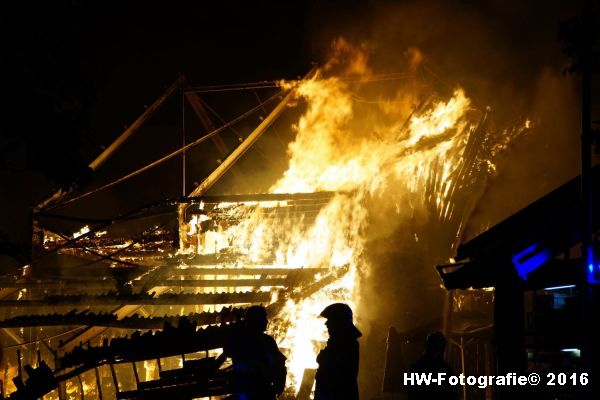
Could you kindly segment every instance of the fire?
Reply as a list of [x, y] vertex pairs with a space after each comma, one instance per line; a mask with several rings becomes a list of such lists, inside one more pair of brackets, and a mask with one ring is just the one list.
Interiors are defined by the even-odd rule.
[[84, 396], [89, 394], [94, 391], [95, 391], [95, 387], [84, 380], [82, 380], [81, 385], [83, 389], [83, 392]]
[[358, 196], [338, 194], [321, 210], [313, 225], [305, 231], [300, 227], [293, 228], [289, 231], [285, 241], [281, 243], [276, 252], [277, 264], [298, 268], [309, 266], [320, 266], [341, 267], [350, 263], [354, 260], [362, 248], [362, 239], [359, 233], [360, 228], [367, 216], [360, 207]]
[[17, 366], [6, 363], [5, 369], [2, 373], [4, 388], [5, 393], [10, 393], [17, 389], [15, 385], [14, 386], [13, 378], [17, 376], [19, 371]]
[[[328, 191], [346, 192], [336, 196], [322, 210], [311, 228], [304, 232], [293, 231], [288, 242], [278, 248], [278, 263], [297, 267], [304, 266], [327, 265], [332, 268], [349, 265], [349, 271], [342, 280], [297, 303], [288, 302], [282, 313], [290, 324], [282, 338], [282, 346], [292, 349], [288, 365], [292, 382], [298, 391], [303, 369], [316, 367], [315, 357], [326, 336], [322, 323], [316, 317], [325, 306], [336, 301], [346, 302], [353, 306], [359, 303], [359, 272], [367, 274], [369, 269], [362, 257], [367, 238], [365, 234], [374, 203], [386, 195], [396, 199], [405, 197], [416, 198], [421, 204], [434, 203], [440, 218], [449, 218], [453, 212], [451, 200], [464, 159], [466, 143], [476, 127], [471, 115], [471, 102], [462, 88], [457, 88], [449, 99], [431, 102], [428, 108], [416, 113], [406, 110], [395, 110], [398, 117], [410, 115], [407, 124], [401, 119], [386, 126], [376, 126], [377, 135], [366, 134], [357, 130], [356, 112], [350, 87], [339, 78], [318, 76], [301, 84], [296, 94], [307, 102], [307, 110], [295, 126], [296, 138], [289, 146], [289, 167], [270, 191], [277, 193]], [[432, 176], [437, 180], [431, 189], [430, 184]]]
[[308, 368], [317, 368], [316, 357], [327, 337], [324, 321], [317, 317], [325, 307], [333, 302], [346, 302], [351, 308], [355, 309], [356, 286], [357, 282], [356, 268], [346, 273], [343, 278], [321, 290], [309, 297], [298, 302], [288, 301], [281, 313], [282, 317], [274, 322], [282, 324], [286, 329], [273, 332], [280, 338], [280, 347], [292, 350], [288, 357], [289, 384], [293, 385], [295, 392], [299, 390], [304, 370]]
[[[520, 127], [497, 132], [486, 127], [489, 110], [476, 110], [462, 88], [457, 87], [449, 97], [435, 96], [431, 93], [416, 93], [415, 86], [401, 87], [395, 97], [380, 97], [362, 104], [357, 103], [357, 92], [371, 74], [364, 52], [352, 50], [357, 54], [345, 69], [346, 75], [362, 77], [354, 83], [333, 75], [335, 63], [346, 62], [344, 57], [338, 56], [312, 78], [296, 84], [281, 82], [283, 88], [293, 88], [298, 101], [306, 104], [306, 110], [293, 127], [295, 139], [288, 147], [289, 167], [268, 192], [276, 194], [329, 191], [335, 193], [308, 225], [286, 220], [275, 222], [266, 217], [268, 208], [286, 206], [277, 202], [220, 203], [217, 208], [221, 215], [240, 221], [227, 226], [215, 225], [205, 229], [197, 244], [197, 252], [203, 254], [215, 253], [230, 248], [239, 249], [245, 258], [239, 262], [257, 265], [274, 254], [272, 264], [289, 268], [327, 268], [331, 271], [346, 271], [343, 276], [310, 295], [299, 300], [288, 299], [270, 329], [282, 347], [289, 350], [288, 363], [289, 383], [298, 391], [304, 369], [316, 367], [316, 356], [327, 336], [319, 313], [331, 302], [347, 302], [354, 310], [360, 302], [360, 277], [368, 276], [370, 267], [364, 258], [364, 250], [372, 230], [370, 225], [383, 214], [399, 222], [416, 212], [435, 211], [429, 218], [454, 222], [458, 231], [468, 210], [453, 200], [462, 192], [466, 192], [495, 170], [495, 157], [507, 147], [508, 143], [531, 126], [529, 119]], [[194, 217], [188, 235], [198, 234], [198, 223], [210, 223], [210, 218], [203, 214]], [[409, 70], [417, 68], [424, 55], [412, 48]], [[337, 41], [337, 51], [349, 51], [350, 46], [344, 41]]]
[[75, 239], [90, 232], [90, 228], [89, 225], [85, 225], [78, 231], [73, 233], [73, 238]]
[[456, 127], [459, 122], [464, 115], [469, 108], [470, 102], [462, 89], [458, 88], [454, 92], [453, 96], [449, 101], [445, 102], [440, 101], [431, 109], [420, 115], [413, 116], [410, 120], [408, 134], [406, 141], [407, 146], [414, 146], [420, 141], [440, 135], [455, 127], [460, 130], [460, 126]]

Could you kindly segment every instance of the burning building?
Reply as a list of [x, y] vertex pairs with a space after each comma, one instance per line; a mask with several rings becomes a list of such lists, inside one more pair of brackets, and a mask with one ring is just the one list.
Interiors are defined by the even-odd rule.
[[[24, 392], [35, 386], [44, 388], [45, 398], [151, 398], [174, 393], [191, 397], [219, 397], [228, 394], [226, 370], [211, 370], [209, 360], [219, 353], [228, 329], [250, 304], [265, 304], [271, 316], [270, 332], [288, 357], [288, 391], [289, 398], [309, 398], [318, 350], [326, 339], [323, 323], [315, 317], [330, 302], [345, 302], [355, 308], [358, 322], [367, 321], [373, 298], [368, 281], [379, 271], [372, 247], [393, 235], [396, 242], [409, 248], [397, 263], [433, 265], [456, 250], [467, 221], [502, 155], [512, 142], [528, 132], [533, 122], [519, 115], [509, 126], [498, 126], [493, 117], [493, 106], [475, 104], [462, 87], [444, 87], [418, 67], [423, 55], [411, 48], [406, 67], [402, 72], [378, 73], [371, 70], [366, 53], [340, 39], [333, 60], [295, 81], [277, 81], [227, 86], [193, 87], [180, 77], [155, 103], [88, 167], [96, 171], [178, 89], [206, 133], [146, 166], [84, 192], [63, 189], [35, 208], [33, 232], [35, 251], [34, 262], [22, 268], [18, 276], [5, 277], [0, 292], [4, 330], [16, 343], [3, 372], [4, 394]], [[191, 149], [211, 141], [222, 159], [190, 192], [184, 185], [183, 196], [161, 200], [102, 221], [86, 221], [57, 212], [64, 206], [80, 202], [178, 156], [190, 157]], [[236, 174], [236, 164], [255, 143], [275, 129], [290, 131], [287, 166], [265, 190], [216, 194], [208, 192], [227, 173]], [[218, 116], [202, 96], [220, 90], [266, 90], [271, 95], [246, 112], [216, 127]], [[259, 125], [242, 135], [239, 123], [262, 112]], [[240, 139], [236, 147], [230, 150], [219, 136], [233, 130]], [[68, 232], [53, 228], [57, 219], [77, 227]], [[39, 369], [27, 369], [30, 383], [20, 380], [25, 363]], [[280, 118], [287, 113], [293, 115], [281, 123]]]

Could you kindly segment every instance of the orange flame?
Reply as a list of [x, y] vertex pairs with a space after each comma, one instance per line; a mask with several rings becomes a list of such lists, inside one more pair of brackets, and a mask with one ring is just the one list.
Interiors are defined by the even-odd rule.
[[[365, 106], [357, 103], [356, 92], [365, 81], [353, 85], [337, 76], [324, 76], [336, 65], [346, 62], [346, 74], [367, 77], [371, 74], [364, 51], [357, 51], [341, 38], [335, 45], [337, 52], [333, 60], [311, 79], [303, 81], [294, 89], [298, 99], [307, 103], [306, 111], [293, 126], [296, 136], [288, 148], [289, 167], [270, 189], [270, 193], [290, 193], [326, 191], [338, 191], [320, 211], [309, 226], [286, 221], [274, 223], [263, 217], [263, 210], [268, 204], [259, 202], [248, 208], [238, 208], [224, 202], [221, 206], [223, 212], [239, 216], [241, 222], [222, 231], [212, 230], [203, 233], [206, 244], [198, 245], [199, 252], [214, 252], [231, 247], [243, 250], [249, 262], [258, 263], [274, 251], [276, 265], [294, 268], [327, 267], [331, 269], [348, 268], [344, 276], [311, 295], [299, 301], [288, 300], [278, 318], [280, 324], [272, 329], [281, 346], [290, 350], [288, 360], [289, 382], [298, 391], [304, 369], [316, 366], [316, 355], [326, 336], [323, 324], [316, 316], [331, 302], [343, 301], [354, 307], [359, 303], [359, 277], [368, 274], [370, 269], [363, 257], [371, 217], [387, 196], [394, 201], [396, 214], [406, 213], [401, 203], [413, 209], [432, 207], [440, 220], [457, 219], [453, 198], [456, 192], [468, 187], [475, 173], [493, 173], [495, 155], [502, 151], [512, 139], [529, 127], [527, 122], [522, 129], [506, 130], [478, 159], [466, 153], [468, 143], [478, 130], [482, 113], [474, 111], [463, 89], [457, 87], [449, 98], [433, 100], [431, 94], [417, 106], [412, 105], [422, 93], [401, 92], [393, 99], [381, 98], [366, 102], [371, 109], [364, 112]], [[422, 54], [413, 48], [410, 58], [415, 67], [423, 60]], [[281, 87], [292, 88], [292, 83], [282, 82]], [[350, 53], [355, 57], [344, 61]]]

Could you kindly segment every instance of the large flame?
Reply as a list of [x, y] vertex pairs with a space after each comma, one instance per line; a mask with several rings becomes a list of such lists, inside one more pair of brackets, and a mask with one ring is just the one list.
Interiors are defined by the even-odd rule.
[[443, 170], [446, 182], [436, 195], [441, 210], [447, 193], [449, 174], [455, 169], [461, 154], [460, 146], [467, 122], [465, 117], [471, 102], [459, 88], [449, 100], [439, 102], [423, 112], [412, 116], [404, 132], [397, 123], [391, 124], [384, 130], [378, 127], [378, 135], [364, 135], [354, 129], [354, 104], [349, 86], [338, 78], [317, 77], [301, 84], [296, 93], [307, 102], [307, 110], [294, 128], [297, 132], [296, 139], [289, 147], [290, 163], [283, 176], [270, 190], [275, 193], [327, 191], [346, 192], [336, 196], [324, 207], [311, 227], [304, 232], [292, 231], [290, 237], [278, 250], [278, 263], [294, 266], [328, 265], [332, 268], [346, 265], [350, 270], [344, 278], [312, 296], [297, 303], [289, 301], [283, 311], [290, 324], [282, 339], [282, 346], [292, 349], [288, 365], [292, 382], [298, 390], [304, 368], [316, 367], [315, 357], [319, 347], [325, 338], [323, 323], [316, 318], [322, 309], [331, 302], [344, 301], [353, 306], [358, 302], [358, 271], [367, 272], [362, 256], [366, 238], [365, 231], [370, 211], [364, 197], [380, 196], [390, 191], [389, 185], [403, 184], [403, 191], [420, 192], [433, 167]]
[[[297, 303], [289, 301], [282, 313], [290, 323], [282, 338], [282, 345], [291, 349], [289, 366], [292, 383], [298, 390], [304, 368], [316, 367], [315, 359], [319, 346], [325, 338], [322, 321], [315, 318], [325, 306], [334, 301], [344, 301], [353, 306], [359, 302], [358, 277], [367, 275], [370, 269], [362, 255], [367, 238], [366, 231], [372, 211], [386, 195], [396, 200], [396, 212], [401, 214], [399, 198], [411, 198], [411, 207], [431, 205], [440, 220], [451, 219], [453, 210], [452, 199], [456, 191], [467, 187], [475, 178], [471, 171], [465, 172], [465, 164], [469, 164], [484, 175], [494, 170], [492, 149], [475, 161], [465, 153], [470, 136], [476, 134], [480, 119], [474, 119], [470, 101], [462, 88], [456, 88], [451, 97], [428, 102], [428, 106], [421, 109], [407, 109], [405, 101], [397, 101], [398, 109], [390, 109], [390, 103], [382, 100], [374, 103], [378, 111], [392, 116], [387, 124], [374, 121], [369, 131], [356, 117], [355, 95], [351, 86], [338, 78], [317, 76], [300, 84], [295, 93], [307, 103], [307, 110], [295, 126], [296, 138], [289, 146], [289, 167], [270, 191], [277, 193], [328, 191], [346, 192], [336, 196], [323, 208], [312, 227], [303, 232], [292, 231], [290, 239], [278, 249], [278, 262], [294, 266], [328, 265], [332, 268], [348, 265], [349, 271], [344, 278], [312, 296]], [[503, 132], [503, 140], [493, 146], [495, 151], [504, 149], [509, 141], [526, 127]]]
[[[336, 192], [308, 225], [288, 220], [274, 222], [265, 216], [266, 209], [278, 206], [277, 202], [258, 202], [241, 207], [227, 203], [219, 205], [222, 212], [240, 217], [238, 224], [206, 231], [197, 245], [199, 253], [213, 253], [231, 247], [242, 249], [249, 263], [259, 263], [271, 257], [273, 264], [290, 268], [318, 267], [341, 272], [340, 277], [309, 296], [287, 299], [271, 330], [283, 348], [288, 349], [289, 384], [298, 391], [304, 369], [316, 367], [316, 355], [326, 339], [323, 322], [317, 318], [323, 308], [332, 302], [345, 302], [354, 308], [359, 302], [359, 278], [368, 275], [370, 268], [364, 256], [370, 225], [380, 209], [392, 212], [386, 218], [400, 222], [408, 209], [429, 212], [431, 218], [452, 223], [459, 230], [467, 211], [466, 203], [457, 200], [495, 169], [494, 159], [512, 139], [527, 127], [495, 132], [485, 126], [488, 110], [475, 110], [464, 90], [458, 87], [446, 99], [432, 92], [424, 93], [414, 85], [403, 85], [391, 96], [366, 99], [359, 93], [371, 74], [364, 53], [351, 48], [345, 41], [337, 41], [337, 50], [359, 54], [354, 57], [337, 57], [310, 79], [297, 83], [282, 82], [282, 87], [294, 90], [298, 100], [307, 107], [293, 128], [296, 138], [288, 147], [289, 167], [270, 189], [270, 193], [302, 193], [324, 191]], [[335, 76], [335, 63], [347, 62], [344, 73], [361, 79], [348, 80]], [[409, 69], [414, 70], [424, 57], [413, 48]], [[189, 234], [197, 233], [193, 227]]]

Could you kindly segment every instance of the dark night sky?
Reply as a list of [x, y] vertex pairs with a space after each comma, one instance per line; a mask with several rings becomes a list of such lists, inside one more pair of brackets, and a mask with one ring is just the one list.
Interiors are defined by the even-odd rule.
[[[355, 43], [366, 43], [373, 50], [373, 64], [387, 70], [408, 46], [420, 47], [451, 82], [460, 81], [475, 99], [488, 104], [491, 96], [505, 105], [508, 113], [533, 101], [525, 94], [533, 89], [543, 68], [559, 71], [567, 62], [556, 39], [558, 23], [577, 12], [577, 2], [564, 0], [527, 2], [491, 0], [487, 1], [416, 2], [412, 1], [234, 1], [212, 2], [172, 1], [168, 2], [59, 0], [50, 2], [4, 2], [0, 12], [1, 74], [3, 81], [0, 152], [0, 183], [2, 187], [2, 205], [0, 209], [0, 228], [6, 240], [16, 243], [25, 241], [29, 233], [29, 208], [58, 185], [72, 181], [94, 157], [143, 111], [181, 72], [194, 84], [232, 83], [296, 77], [308, 72], [312, 62], [324, 62], [332, 39], [342, 35]], [[165, 154], [160, 150], [173, 148], [179, 139], [178, 106], [175, 99], [151, 124], [153, 130], [115, 156], [115, 164], [134, 168], [140, 153]], [[178, 183], [170, 181], [158, 190], [156, 185], [144, 185], [156, 193], [140, 193], [138, 200], [114, 196], [113, 204], [140, 205], [146, 196], [171, 196], [178, 191]], [[232, 98], [221, 102], [241, 111], [249, 104]], [[81, 214], [93, 214], [93, 207], [89, 205], [74, 211]], [[269, 169], [269, 165], [256, 161], [256, 168]], [[146, 146], [143, 152], [133, 146], [140, 143]], [[285, 159], [282, 146], [279, 157]]]

